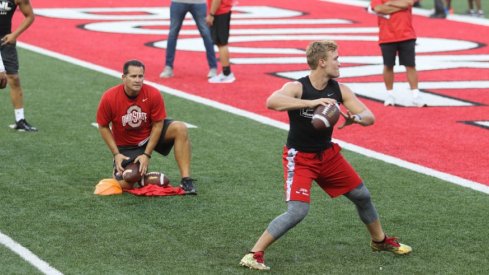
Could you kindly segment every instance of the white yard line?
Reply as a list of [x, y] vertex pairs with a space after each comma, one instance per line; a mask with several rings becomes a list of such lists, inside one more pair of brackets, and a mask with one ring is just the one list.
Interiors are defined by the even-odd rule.
[[43, 273], [49, 275], [59, 275], [63, 274], [38, 257], [29, 250], [13, 240], [8, 236], [4, 234], [0, 231], [0, 244], [2, 244], [17, 254], [33, 266]]

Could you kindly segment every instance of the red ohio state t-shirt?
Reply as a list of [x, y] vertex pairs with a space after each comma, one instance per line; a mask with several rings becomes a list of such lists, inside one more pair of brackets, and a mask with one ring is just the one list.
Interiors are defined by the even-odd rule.
[[124, 91], [124, 86], [121, 84], [107, 90], [102, 96], [97, 112], [97, 123], [102, 126], [107, 126], [112, 122], [112, 134], [116, 142], [117, 146], [138, 146], [142, 142], [149, 138], [152, 127], [152, 122], [160, 121], [166, 118], [166, 112], [162, 94], [156, 88], [143, 84], [141, 91], [136, 98], [129, 98]]
[[[390, 18], [388, 19], [382, 17], [378, 17], [379, 35], [379, 43], [387, 43], [404, 41], [414, 39], [416, 39], [416, 34], [412, 22], [412, 7], [390, 14]], [[381, 5], [389, 0], [371, 0], [371, 8], [374, 9], [376, 5]]]
[[[231, 11], [233, 4], [233, 2], [236, 0], [222, 0], [218, 9], [216, 10], [215, 15], [218, 15], [228, 13]], [[209, 11], [210, 9], [212, 4], [212, 0], [207, 0], [207, 7]]]

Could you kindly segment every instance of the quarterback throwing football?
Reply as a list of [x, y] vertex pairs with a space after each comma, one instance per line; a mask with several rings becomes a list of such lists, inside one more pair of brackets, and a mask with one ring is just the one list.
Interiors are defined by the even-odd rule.
[[308, 76], [301, 78], [297, 81], [287, 83], [280, 89], [274, 92], [267, 100], [267, 108], [275, 110], [288, 112], [290, 127], [286, 144], [283, 151], [284, 186], [287, 205], [287, 211], [271, 221], [267, 228], [250, 251], [241, 259], [240, 264], [253, 269], [264, 270], [270, 269], [264, 262], [264, 252], [271, 244], [304, 219], [309, 210], [311, 185], [313, 180], [332, 198], [344, 195], [354, 203], [361, 219], [371, 236], [371, 248], [375, 251], [389, 251], [396, 254], [407, 254], [412, 251], [411, 247], [398, 242], [396, 238], [389, 237], [384, 233], [376, 210], [371, 200], [370, 194], [363, 181], [340, 153], [340, 146], [331, 142], [333, 127], [317, 130], [311, 123], [312, 113], [315, 107], [328, 104], [341, 103], [349, 111], [341, 114], [345, 119], [340, 128], [353, 124], [368, 126], [373, 124], [375, 119], [372, 113], [355, 95], [348, 87], [335, 81], [339, 74], [338, 45], [333, 41], [319, 41], [310, 43], [306, 51], [307, 62], [311, 70]]

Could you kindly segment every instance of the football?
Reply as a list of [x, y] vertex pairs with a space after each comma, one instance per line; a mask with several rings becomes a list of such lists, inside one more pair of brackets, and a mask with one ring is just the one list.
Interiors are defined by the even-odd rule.
[[160, 186], [164, 187], [168, 186], [170, 182], [168, 177], [163, 173], [157, 172], [149, 172], [151, 173], [146, 173], [140, 182], [140, 186], [143, 187], [151, 184]]
[[122, 175], [123, 178], [126, 182], [131, 184], [134, 183], [138, 182], [142, 177], [140, 171], [139, 173], [139, 168], [140, 166], [138, 161], [137, 163], [131, 162], [125, 168]]
[[314, 111], [313, 116], [311, 122], [315, 129], [321, 130], [322, 129], [326, 129], [334, 126], [337, 122], [340, 116], [340, 110], [338, 104], [329, 104], [325, 106], [323, 105], [318, 105]]

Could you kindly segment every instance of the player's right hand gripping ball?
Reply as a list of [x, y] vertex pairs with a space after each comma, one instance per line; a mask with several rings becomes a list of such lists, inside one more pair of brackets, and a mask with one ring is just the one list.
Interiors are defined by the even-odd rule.
[[318, 105], [314, 111], [313, 116], [311, 122], [315, 129], [319, 130], [326, 129], [332, 127], [336, 124], [339, 119], [340, 115], [340, 110], [338, 104], [329, 104], [325, 106], [323, 105]]
[[170, 182], [168, 177], [163, 173], [157, 172], [151, 172], [145, 174], [140, 183], [139, 183], [141, 187], [152, 184], [164, 187], [168, 186]]
[[123, 172], [122, 176], [125, 182], [130, 183], [130, 184], [138, 182], [142, 177], [141, 173], [139, 171], [139, 166], [140, 168], [139, 162], [136, 163], [132, 162], [126, 166], [124, 171]]

